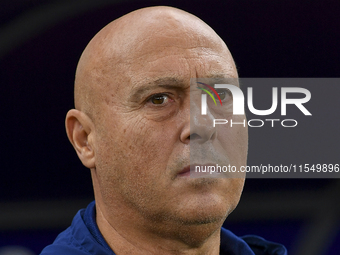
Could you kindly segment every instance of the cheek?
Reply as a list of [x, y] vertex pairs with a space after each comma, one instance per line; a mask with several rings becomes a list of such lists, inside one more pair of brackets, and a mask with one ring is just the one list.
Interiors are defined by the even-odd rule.
[[124, 121], [115, 122], [114, 127], [110, 129], [113, 125], [109, 123], [104, 126], [111, 132], [104, 132], [99, 140], [98, 151], [96, 158], [96, 165], [100, 168], [104, 168], [107, 174], [113, 174], [121, 180], [134, 176], [134, 178], [145, 179], [155, 179], [165, 172], [168, 162], [172, 152], [173, 144], [175, 141], [174, 132], [167, 132], [167, 130], [171, 130], [169, 126], [162, 123], [150, 121], [148, 119], [135, 116], [128, 117], [126, 116], [116, 116], [116, 119], [122, 119], [125, 117]]
[[[220, 126], [217, 132], [218, 134], [218, 139], [222, 145], [224, 147], [232, 165], [238, 166], [238, 167], [246, 165], [247, 158], [248, 144], [248, 133], [247, 124], [245, 121], [245, 127], [241, 124], [235, 125], [232, 127], [228, 124], [223, 127], [223, 125]], [[238, 122], [243, 123], [244, 117], [240, 116], [241, 117], [233, 117], [233, 122]]]
[[144, 118], [134, 122], [126, 126], [121, 137], [119, 141], [119, 146], [123, 149], [122, 153], [129, 159], [136, 163], [135, 168], [137, 169], [142, 168], [145, 166], [152, 166], [152, 162], [165, 163], [170, 155], [174, 136], [174, 134], [168, 134], [167, 132], [168, 128], [162, 123], [154, 122]]
[[146, 204], [156, 206], [170, 187], [171, 183], [166, 170], [172, 158], [173, 147], [176, 140], [173, 129], [170, 124], [162, 126], [162, 124], [151, 122], [146, 119], [139, 119], [135, 118], [126, 118], [126, 121], [117, 123], [116, 128], [112, 129], [110, 133], [106, 133], [100, 140], [101, 149], [96, 156], [96, 165], [103, 198], [109, 203], [120, 199], [139, 208]]

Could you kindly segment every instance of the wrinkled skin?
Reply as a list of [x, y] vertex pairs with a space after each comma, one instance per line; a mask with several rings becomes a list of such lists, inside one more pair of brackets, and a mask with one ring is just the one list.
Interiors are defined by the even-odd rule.
[[[233, 128], [211, 128], [211, 114], [190, 123], [190, 102], [200, 97], [190, 92], [190, 78], [222, 76], [228, 78], [237, 78], [237, 71], [230, 52], [224, 43], [212, 29], [196, 17], [180, 10], [168, 7], [153, 7], [135, 11], [109, 24], [96, 35], [86, 48], [78, 64], [75, 85], [75, 101], [76, 109], [70, 110], [66, 118], [66, 125], [68, 136], [83, 164], [91, 170], [95, 195], [98, 227], [109, 245], [118, 254], [219, 254], [219, 230], [226, 217], [237, 206], [243, 187], [244, 179], [220, 178], [216, 179], [200, 178], [191, 178], [180, 174], [181, 170], [190, 165], [190, 147], [194, 144], [202, 146], [208, 151], [227, 157], [230, 163], [239, 166], [246, 164], [247, 146], [247, 129], [241, 126]], [[205, 156], [209, 159], [209, 153]]]

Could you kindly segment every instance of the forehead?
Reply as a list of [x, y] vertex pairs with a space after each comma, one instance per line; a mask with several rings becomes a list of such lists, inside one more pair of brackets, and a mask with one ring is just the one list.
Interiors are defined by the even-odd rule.
[[[130, 90], [140, 86], [151, 85], [160, 80], [169, 79], [175, 80], [184, 85], [190, 84], [190, 78], [207, 78], [213, 76], [237, 77], [236, 69], [231, 54], [222, 39], [208, 26], [200, 20], [195, 18], [185, 19], [181, 16], [171, 16], [155, 22], [153, 18], [147, 19], [131, 27], [131, 24], [124, 22], [121, 31], [118, 36], [112, 36], [113, 40], [108, 46], [109, 50], [113, 49], [115, 54], [109, 54], [104, 58], [108, 61], [99, 61], [103, 68], [101, 74], [105, 76], [106, 84], [112, 84], [111, 88], [118, 92], [126, 93]], [[112, 45], [119, 45], [119, 47], [112, 47]]]
[[[237, 78], [237, 72], [231, 58], [224, 57], [214, 54], [208, 54], [199, 50], [196, 52], [182, 50], [174, 52], [172, 50], [168, 50], [159, 54], [145, 56], [144, 60], [131, 66], [128, 71], [129, 82], [124, 89], [132, 90], [142, 86], [151, 86], [149, 87], [165, 84], [170, 84], [186, 88], [186, 87], [190, 86], [190, 80], [193, 78], [214, 78], [218, 79], [225, 78]], [[147, 60], [152, 59], [151, 62]]]
[[237, 74], [236, 68], [232, 57], [224, 43], [220, 41], [213, 41], [208, 39], [197, 41], [194, 36], [181, 37], [177, 36], [159, 36], [149, 40], [138, 47], [134, 53], [130, 55], [130, 59], [128, 60], [126, 65], [122, 65], [123, 69], [121, 73], [126, 75], [131, 88], [141, 85], [150, 84], [156, 81], [164, 81], [165, 78], [170, 81], [176, 81], [185, 84], [189, 84], [191, 78], [229, 77], [236, 78]]

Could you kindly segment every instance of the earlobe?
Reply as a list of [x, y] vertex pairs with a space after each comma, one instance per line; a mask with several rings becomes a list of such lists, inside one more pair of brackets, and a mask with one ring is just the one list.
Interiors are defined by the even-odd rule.
[[75, 109], [71, 109], [66, 116], [65, 123], [67, 135], [70, 141], [77, 153], [80, 160], [82, 161], [83, 165], [90, 169], [95, 167], [95, 153], [93, 149], [93, 123], [91, 119], [84, 113], [80, 111]]

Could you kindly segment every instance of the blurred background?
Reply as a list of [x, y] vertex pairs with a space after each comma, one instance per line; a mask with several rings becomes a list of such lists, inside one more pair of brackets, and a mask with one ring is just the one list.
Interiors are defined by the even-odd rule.
[[[240, 77], [292, 77], [329, 78], [339, 77], [340, 44], [340, 2], [327, 0], [233, 0], [169, 1], [69, 0], [1, 0], [0, 5], [0, 49], [1, 121], [0, 130], [1, 136], [0, 221], [0, 255], [25, 255], [39, 254], [43, 247], [53, 242], [59, 232], [69, 226], [75, 213], [93, 200], [92, 185], [89, 170], [82, 166], [67, 138], [64, 129], [64, 117], [69, 108], [73, 108], [73, 88], [74, 74], [79, 57], [90, 39], [107, 23], [135, 9], [156, 5], [167, 5], [177, 7], [192, 13], [206, 22], [224, 39], [233, 55], [238, 67]], [[340, 254], [340, 184], [339, 179], [247, 179], [242, 199], [238, 207], [226, 221], [225, 226], [238, 235], [255, 234], [285, 245], [291, 255], [329, 255]], [[339, 101], [340, 87], [333, 87], [332, 93], [322, 89], [311, 95], [314, 106], [329, 120], [327, 128], [316, 120], [309, 125], [318, 131], [308, 132], [308, 126], [303, 130], [305, 141], [299, 143], [287, 134], [281, 137], [261, 131], [250, 129], [249, 165], [264, 158], [284, 154], [288, 157], [309, 159], [310, 154], [317, 163], [339, 163]], [[322, 112], [324, 105], [317, 102], [320, 96], [331, 98], [332, 111]]]

